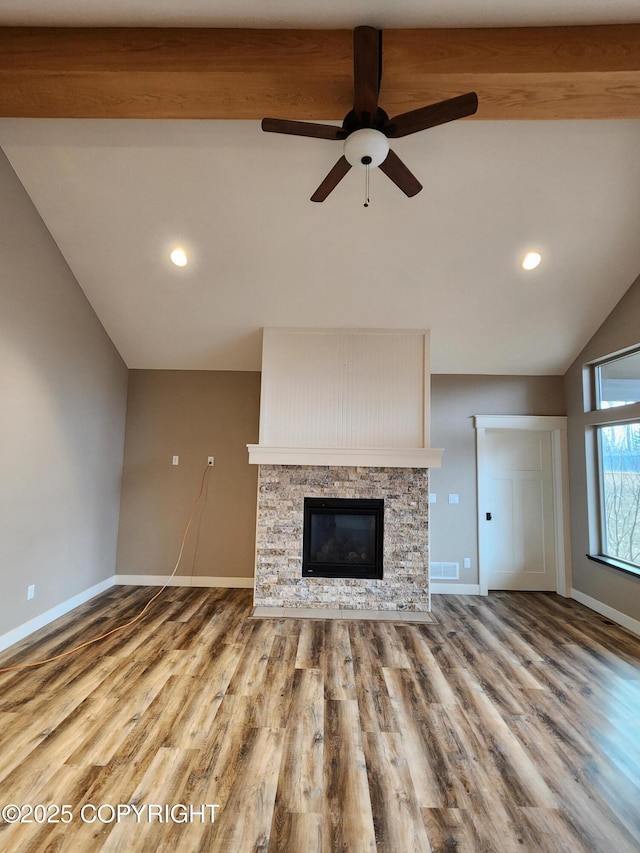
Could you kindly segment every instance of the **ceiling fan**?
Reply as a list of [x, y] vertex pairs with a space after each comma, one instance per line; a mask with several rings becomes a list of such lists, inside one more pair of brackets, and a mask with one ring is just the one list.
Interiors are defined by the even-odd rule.
[[341, 127], [316, 123], [268, 118], [262, 120], [262, 131], [344, 141], [344, 153], [311, 197], [311, 201], [323, 202], [352, 167], [378, 167], [409, 197], [416, 195], [422, 188], [421, 184], [389, 146], [388, 139], [401, 137], [474, 114], [479, 106], [476, 93], [472, 92], [404, 113], [390, 119], [386, 112], [379, 107], [378, 102], [381, 78], [382, 32], [372, 27], [362, 26], [354, 29], [354, 107], [345, 117]]

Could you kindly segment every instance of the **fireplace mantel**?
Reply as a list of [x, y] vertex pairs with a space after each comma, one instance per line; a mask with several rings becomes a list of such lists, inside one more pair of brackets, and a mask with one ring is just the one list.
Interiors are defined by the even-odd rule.
[[355, 448], [333, 447], [273, 447], [252, 444], [248, 446], [250, 464], [267, 465], [297, 465], [408, 468], [440, 468], [443, 449], [427, 448]]

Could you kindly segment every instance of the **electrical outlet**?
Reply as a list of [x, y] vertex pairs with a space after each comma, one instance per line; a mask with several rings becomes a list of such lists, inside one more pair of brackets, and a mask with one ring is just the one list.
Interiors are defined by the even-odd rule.
[[449, 493], [448, 498], [449, 505], [450, 504], [458, 504], [459, 502], [459, 495], [455, 493]]
[[437, 501], [437, 497], [436, 493], [429, 493], [429, 503], [435, 504]]
[[177, 466], [179, 463], [179, 457], [178, 455], [174, 455], [172, 458], [172, 465]]
[[32, 584], [28, 586], [27, 591], [27, 600], [32, 600], [35, 596], [35, 584]]
[[207, 461], [207, 465], [209, 466], [213, 466], [214, 464], [214, 458], [213, 456], [209, 456]]
[[463, 557], [463, 567], [467, 569], [471, 568], [471, 560], [469, 557], [465, 557], [464, 559]]

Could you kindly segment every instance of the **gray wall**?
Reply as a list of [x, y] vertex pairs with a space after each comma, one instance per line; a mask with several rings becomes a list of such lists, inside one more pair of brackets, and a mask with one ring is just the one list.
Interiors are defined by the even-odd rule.
[[640, 578], [589, 560], [585, 556], [589, 551], [589, 541], [587, 468], [588, 460], [586, 443], [587, 427], [583, 389], [583, 373], [585, 363], [604, 357], [620, 350], [640, 344], [640, 277], [634, 283], [577, 358], [565, 376], [565, 384], [569, 421], [568, 428], [572, 540], [573, 588], [635, 619], [640, 619]]
[[[127, 369], [101, 325], [4, 155], [0, 150], [0, 582], [0, 636], [114, 574], [126, 403]], [[28, 584], [36, 585], [36, 597], [30, 602], [26, 598]]]
[[[215, 456], [215, 465], [207, 474], [206, 502], [199, 504], [177, 574], [216, 577], [254, 577], [257, 490], [257, 466], [248, 464], [247, 444], [258, 442], [260, 387], [260, 374], [255, 372], [132, 370], [130, 374], [117, 572], [126, 575], [169, 575], [173, 570], [191, 507], [199, 491], [208, 455]], [[179, 466], [172, 466], [173, 455], [179, 455]]]
[[[436, 492], [437, 502], [430, 506], [430, 560], [435, 561], [460, 562], [460, 584], [478, 584], [478, 544], [475, 433], [473, 415], [565, 415], [563, 378], [556, 376], [433, 375], [431, 379], [431, 445], [444, 448], [442, 468], [431, 470], [430, 492]], [[459, 493], [460, 504], [448, 504], [448, 493]], [[471, 569], [463, 569], [463, 557], [471, 558]]]
[[[205, 512], [197, 515], [178, 574], [199, 576], [252, 577], [254, 567], [256, 488], [256, 466], [249, 466], [246, 444], [258, 441], [260, 378], [259, 373], [190, 371], [136, 370], [130, 372], [129, 394], [117, 569], [120, 574], [166, 575], [172, 571], [191, 504], [198, 490], [206, 457], [211, 453], [216, 456]], [[563, 377], [437, 375], [432, 377], [432, 445], [445, 448], [442, 469], [431, 471], [431, 491], [437, 493], [438, 503], [430, 507], [431, 559], [459, 561], [461, 569], [460, 583], [478, 584], [475, 436], [472, 417], [477, 414], [565, 415]], [[447, 504], [448, 492], [460, 494], [459, 505]], [[462, 569], [464, 556], [471, 557], [471, 570]], [[171, 456], [180, 455], [180, 466], [171, 466]]]

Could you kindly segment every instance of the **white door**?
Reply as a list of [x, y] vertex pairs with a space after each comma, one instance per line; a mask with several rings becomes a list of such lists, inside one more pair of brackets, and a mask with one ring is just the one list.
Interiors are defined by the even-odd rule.
[[482, 452], [477, 464], [482, 465], [479, 516], [483, 584], [488, 589], [551, 591], [557, 589], [557, 571], [552, 444], [551, 431], [542, 430], [501, 429], [485, 429]]

